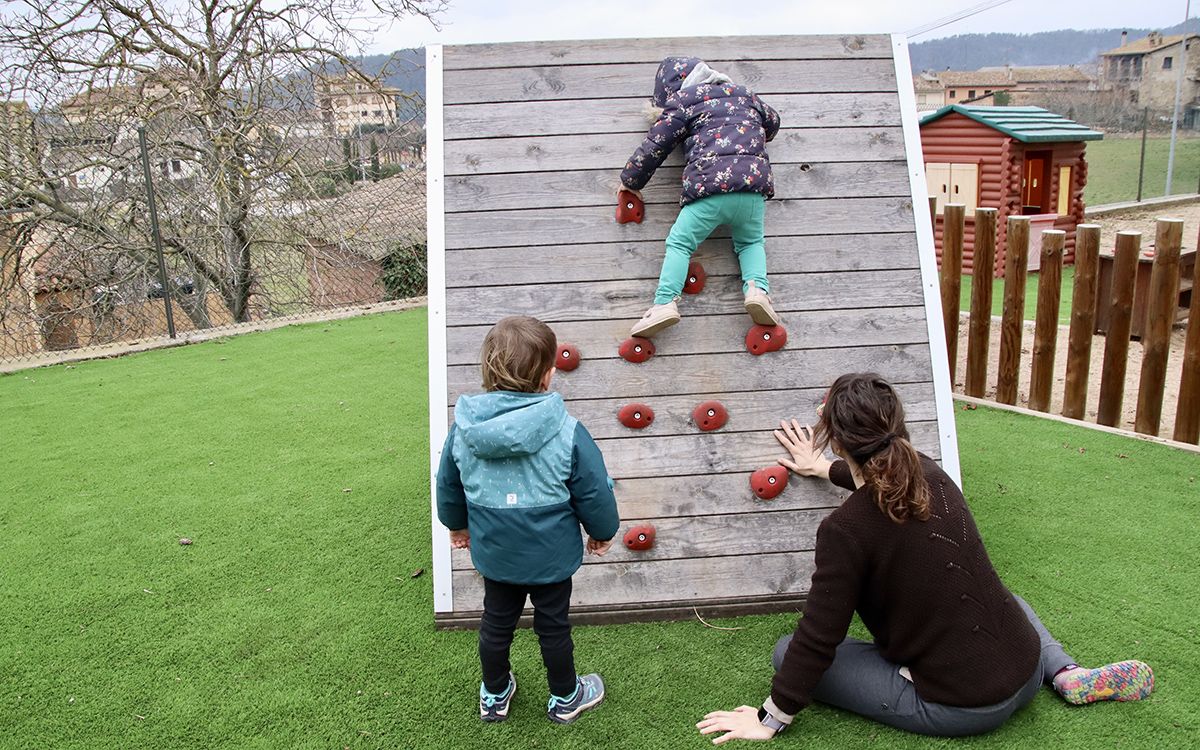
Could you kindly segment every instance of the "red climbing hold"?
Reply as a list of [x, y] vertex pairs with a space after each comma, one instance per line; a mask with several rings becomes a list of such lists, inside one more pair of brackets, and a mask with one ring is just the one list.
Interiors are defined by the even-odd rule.
[[700, 403], [692, 412], [692, 419], [695, 425], [702, 431], [711, 431], [719, 429], [726, 424], [728, 413], [724, 406], [719, 401], [711, 400]]
[[787, 341], [787, 330], [781, 326], [771, 326], [755, 325], [746, 334], [745, 343], [747, 350], [756, 356], [782, 349]]
[[644, 204], [637, 194], [627, 190], [621, 190], [618, 194], [618, 203], [616, 211], [616, 222], [622, 224], [631, 222], [636, 223], [641, 223], [644, 217]]
[[782, 466], [775, 466], [757, 470], [751, 474], [750, 483], [755, 495], [764, 500], [772, 499], [780, 494], [787, 487], [788, 477], [788, 470]]
[[653, 547], [656, 531], [654, 525], [643, 525], [635, 526], [629, 529], [624, 536], [623, 542], [627, 548], [633, 551], [643, 551], [648, 550]]
[[618, 413], [618, 420], [624, 425], [632, 429], [642, 429], [650, 425], [654, 418], [654, 413], [651, 407], [642, 403], [633, 403], [622, 407]]
[[654, 356], [655, 352], [655, 347], [651, 340], [639, 337], [632, 337], [623, 341], [619, 348], [619, 353], [622, 358], [632, 363], [639, 363], [644, 362]]
[[686, 279], [683, 288], [683, 292], [689, 294], [699, 294], [703, 289], [705, 285], [707, 276], [704, 268], [702, 264], [696, 261], [691, 261], [688, 266]]
[[563, 343], [558, 346], [555, 362], [555, 366], [558, 370], [567, 372], [575, 370], [578, 366], [580, 361], [580, 355], [578, 350], [573, 344], [567, 343]]

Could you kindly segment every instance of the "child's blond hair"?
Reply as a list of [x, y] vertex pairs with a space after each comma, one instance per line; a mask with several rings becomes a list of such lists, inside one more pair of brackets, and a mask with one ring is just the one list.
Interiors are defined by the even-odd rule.
[[556, 334], [547, 325], [533, 317], [525, 316], [511, 316], [501, 320], [486, 334], [481, 351], [482, 386], [487, 391], [501, 390], [533, 393], [541, 390], [541, 381], [546, 372], [553, 366], [557, 350]]

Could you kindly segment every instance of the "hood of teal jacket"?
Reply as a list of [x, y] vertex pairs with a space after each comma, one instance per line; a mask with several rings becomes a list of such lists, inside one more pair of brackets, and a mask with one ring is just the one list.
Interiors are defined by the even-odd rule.
[[523, 393], [504, 391], [494, 391], [482, 394], [461, 396], [455, 407], [455, 425], [467, 447], [475, 457], [482, 459], [498, 459], [535, 454], [559, 432], [568, 416], [561, 396], [557, 393]]

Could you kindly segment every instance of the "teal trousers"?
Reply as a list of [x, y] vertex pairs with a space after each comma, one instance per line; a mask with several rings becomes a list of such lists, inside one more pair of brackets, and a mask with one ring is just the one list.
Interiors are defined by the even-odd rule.
[[654, 303], [665, 304], [680, 297], [686, 278], [689, 261], [699, 245], [720, 225], [728, 225], [731, 230], [734, 251], [739, 261], [744, 293], [751, 281], [764, 292], [769, 292], [764, 241], [764, 197], [759, 193], [741, 192], [713, 196], [695, 201], [682, 208], [666, 239], [666, 250]]

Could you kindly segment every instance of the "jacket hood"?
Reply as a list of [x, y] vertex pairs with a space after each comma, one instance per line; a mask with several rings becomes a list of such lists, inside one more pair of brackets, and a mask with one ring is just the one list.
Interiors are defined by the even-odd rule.
[[653, 102], [657, 107], [665, 107], [667, 98], [681, 89], [684, 81], [696, 66], [703, 63], [699, 58], [691, 57], [672, 56], [666, 58], [661, 62], [656, 75]]
[[503, 391], [495, 391], [482, 394], [460, 396], [455, 407], [455, 425], [472, 454], [481, 459], [496, 459], [535, 454], [559, 432], [568, 416], [561, 396], [557, 393], [522, 393]]

